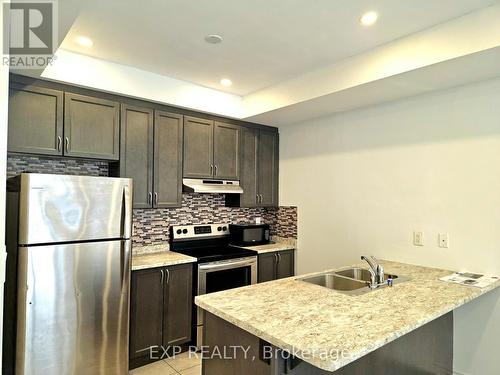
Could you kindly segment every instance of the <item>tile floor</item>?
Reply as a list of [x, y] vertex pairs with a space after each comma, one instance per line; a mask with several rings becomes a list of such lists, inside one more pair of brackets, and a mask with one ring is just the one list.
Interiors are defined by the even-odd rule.
[[201, 360], [195, 353], [185, 352], [174, 357], [162, 360], [130, 371], [129, 375], [201, 375]]

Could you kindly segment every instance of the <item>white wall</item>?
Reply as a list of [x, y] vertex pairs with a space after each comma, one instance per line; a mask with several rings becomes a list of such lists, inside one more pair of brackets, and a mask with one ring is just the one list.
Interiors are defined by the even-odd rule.
[[[6, 168], [7, 144], [7, 122], [8, 100], [8, 67], [0, 65], [0, 364], [2, 352], [1, 350], [2, 344], [3, 310], [3, 286], [5, 275], [5, 190]], [[3, 5], [0, 1], [0, 53], [3, 54]]]
[[[500, 79], [408, 99], [281, 128], [280, 203], [284, 205], [298, 205], [299, 218], [298, 269], [300, 273], [350, 264], [358, 261], [361, 254], [373, 254], [378, 257], [418, 264], [500, 274]], [[457, 373], [486, 375], [499, 373], [498, 340], [500, 336], [500, 292], [496, 291], [458, 310], [456, 314], [455, 367]], [[450, 233], [450, 249], [442, 249], [437, 246], [438, 232]], [[424, 231], [425, 247], [413, 247], [412, 230]]]

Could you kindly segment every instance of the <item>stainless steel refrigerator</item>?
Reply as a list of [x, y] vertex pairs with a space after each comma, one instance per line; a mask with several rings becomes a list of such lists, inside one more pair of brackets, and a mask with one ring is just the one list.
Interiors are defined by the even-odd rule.
[[9, 183], [10, 218], [17, 222], [17, 325], [15, 359], [16, 374], [101, 374], [111, 375], [128, 373], [129, 292], [132, 218], [132, 183], [131, 179], [41, 174], [22, 174]]

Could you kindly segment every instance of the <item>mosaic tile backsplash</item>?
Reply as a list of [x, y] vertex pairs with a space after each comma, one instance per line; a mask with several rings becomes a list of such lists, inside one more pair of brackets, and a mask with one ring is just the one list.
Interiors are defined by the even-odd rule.
[[[271, 235], [286, 238], [297, 238], [297, 207], [261, 208], [239, 208], [225, 207], [225, 199], [223, 194], [183, 194], [182, 201], [182, 207], [166, 209], [135, 209], [133, 216], [134, 233], [132, 238], [134, 246], [139, 246], [157, 244], [168, 242], [170, 225], [199, 224], [218, 222], [228, 222], [232, 223], [247, 222], [254, 222], [257, 217], [261, 217], [263, 221], [271, 225]], [[7, 161], [7, 177], [12, 177], [23, 172], [46, 173], [99, 176], [108, 176], [109, 172], [108, 162], [99, 161], [25, 155], [19, 154], [9, 154]]]
[[108, 176], [109, 170], [108, 162], [102, 161], [86, 160], [65, 158], [47, 157], [19, 154], [9, 154], [7, 160], [7, 178], [13, 177], [23, 172], [46, 173], [58, 174], [79, 175], [102, 176]]
[[297, 238], [297, 207], [263, 208], [239, 208], [225, 207], [223, 194], [195, 194], [183, 194], [182, 201], [182, 207], [166, 209], [134, 209], [134, 230], [133, 241], [134, 245], [147, 245], [165, 242], [169, 241], [169, 225], [204, 224], [218, 222], [228, 222], [232, 223], [247, 222], [254, 222], [257, 217], [261, 217], [265, 223], [270, 223], [272, 236]]

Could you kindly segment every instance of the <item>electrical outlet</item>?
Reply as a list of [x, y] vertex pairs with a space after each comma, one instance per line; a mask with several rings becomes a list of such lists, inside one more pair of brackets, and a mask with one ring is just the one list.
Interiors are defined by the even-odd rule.
[[424, 245], [423, 232], [418, 231], [414, 231], [413, 234], [413, 244], [416, 246], [422, 246]]
[[438, 238], [438, 246], [441, 248], [449, 248], [449, 234], [447, 233], [439, 233]]

